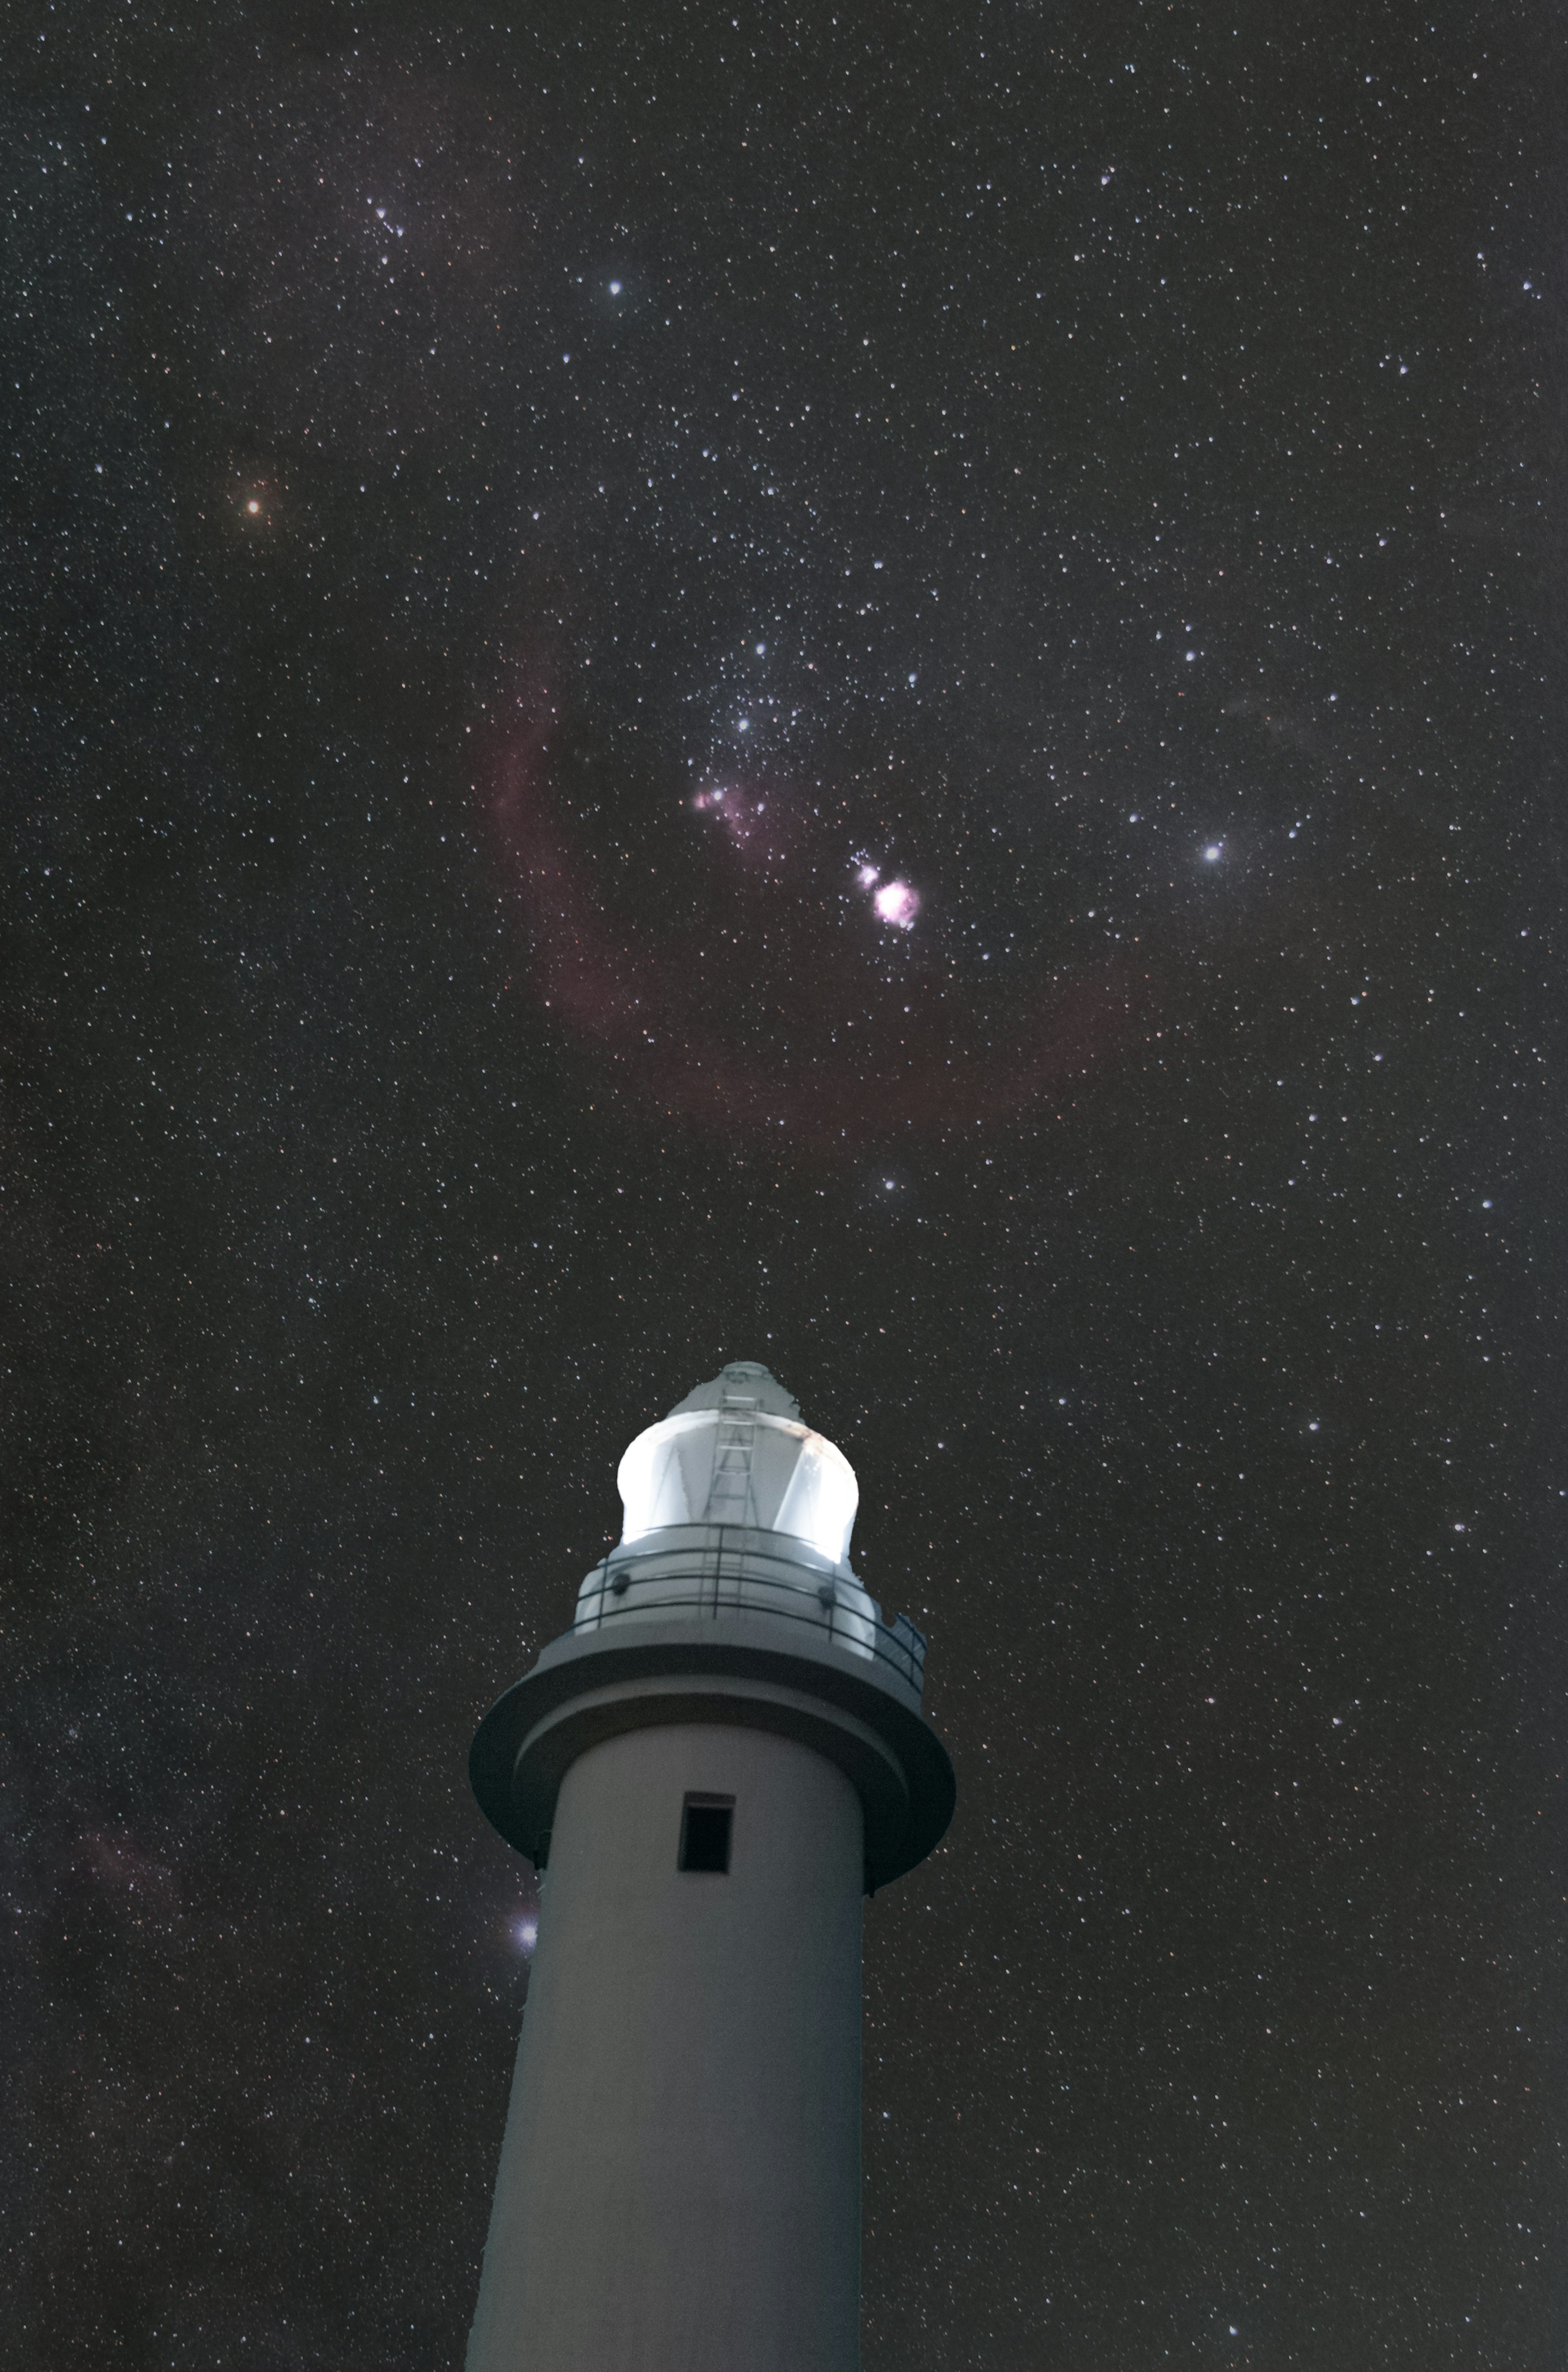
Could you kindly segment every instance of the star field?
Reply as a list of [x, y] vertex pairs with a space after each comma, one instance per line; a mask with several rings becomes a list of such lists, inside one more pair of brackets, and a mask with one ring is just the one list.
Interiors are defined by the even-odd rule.
[[5, 1869], [8, 1957], [5, 2362], [34, 2368], [460, 2365], [541, 1899], [467, 1793], [475, 1721], [568, 1618], [579, 1578], [620, 1528], [613, 1469], [628, 1439], [730, 1357], [764, 1359], [857, 1469], [865, 1586], [929, 1634], [928, 1708], [955, 1755], [959, 1811], [933, 1859], [866, 1906], [865, 2372], [1216, 2366], [1555, 2372], [1567, 2326], [1564, 2184], [1562, 912], [1561, 45], [1542, 12], [989, 6], [744, 12], [653, 10], [21, 12], [6, 32], [6, 1023], [0, 1051], [6, 1292]]

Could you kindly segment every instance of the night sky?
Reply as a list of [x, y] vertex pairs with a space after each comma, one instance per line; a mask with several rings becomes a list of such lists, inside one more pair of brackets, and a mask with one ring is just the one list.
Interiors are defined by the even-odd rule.
[[421, 2372], [462, 2362], [539, 1901], [467, 1790], [475, 1721], [569, 1618], [577, 1581], [618, 1530], [621, 1448], [728, 1357], [765, 1359], [857, 1469], [866, 1587], [930, 1634], [928, 1702], [960, 1782], [949, 1840], [866, 1910], [865, 2372], [1154, 2372], [1161, 2366], [1560, 2372], [1568, 2344], [1568, 1930], [1564, 1788], [1563, 694], [1568, 63], [1553, 7], [1048, 5], [547, 7], [504, 16], [217, 3], [202, 10], [18, 6], [5, 36], [4, 1003], [5, 1762], [5, 2366]]

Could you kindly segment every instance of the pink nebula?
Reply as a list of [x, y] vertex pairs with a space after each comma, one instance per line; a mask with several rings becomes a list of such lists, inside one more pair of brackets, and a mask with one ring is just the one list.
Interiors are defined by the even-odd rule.
[[[878, 1140], [947, 1134], [1047, 1102], [1074, 1100], [1089, 1066], [1149, 1039], [1154, 980], [1132, 950], [1054, 972], [1021, 972], [1014, 995], [1000, 1006], [992, 985], [953, 994], [949, 965], [937, 946], [884, 979], [871, 942], [839, 926], [840, 906], [816, 890], [807, 808], [734, 784], [687, 799], [692, 808], [706, 796], [705, 893], [690, 903], [631, 898], [608, 861], [569, 831], [552, 790], [553, 746], [563, 722], [548, 689], [537, 680], [516, 728], [497, 751], [485, 798], [498, 855], [517, 897], [522, 931], [504, 993], [521, 988], [563, 1038], [588, 1055], [616, 1101], [660, 1122], [683, 1122], [765, 1144], [785, 1157], [834, 1162]], [[921, 903], [912, 884], [895, 878], [867, 901], [885, 925], [908, 930]]]
[[918, 895], [910, 884], [900, 879], [896, 879], [886, 884], [877, 891], [873, 901], [876, 913], [882, 921], [904, 929], [911, 927], [919, 910], [920, 901]]

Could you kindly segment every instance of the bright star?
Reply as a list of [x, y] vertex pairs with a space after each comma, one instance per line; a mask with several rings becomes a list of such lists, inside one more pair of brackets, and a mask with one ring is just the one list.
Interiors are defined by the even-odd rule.
[[621, 291], [621, 284], [618, 281], [611, 281], [609, 285], [609, 292], [613, 296], [618, 296]]
[[1203, 854], [1205, 860], [1209, 862], [1214, 862], [1218, 860], [1222, 853], [1220, 844], [1211, 844], [1204, 848]]

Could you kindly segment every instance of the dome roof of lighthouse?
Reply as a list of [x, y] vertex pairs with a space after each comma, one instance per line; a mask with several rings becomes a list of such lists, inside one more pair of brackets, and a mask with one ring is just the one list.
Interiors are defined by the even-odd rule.
[[749, 1401], [767, 1414], [796, 1420], [801, 1416], [798, 1402], [762, 1364], [752, 1362], [731, 1362], [712, 1380], [697, 1387], [668, 1413], [673, 1416], [693, 1412], [714, 1410], [731, 1401]]
[[800, 1422], [797, 1402], [760, 1363], [735, 1361], [633, 1441], [621, 1459], [617, 1478], [625, 1514], [623, 1540], [627, 1544], [667, 1527], [698, 1524], [734, 1525], [782, 1533], [805, 1541], [837, 1565], [845, 1562], [859, 1496], [854, 1470], [833, 1444]]

